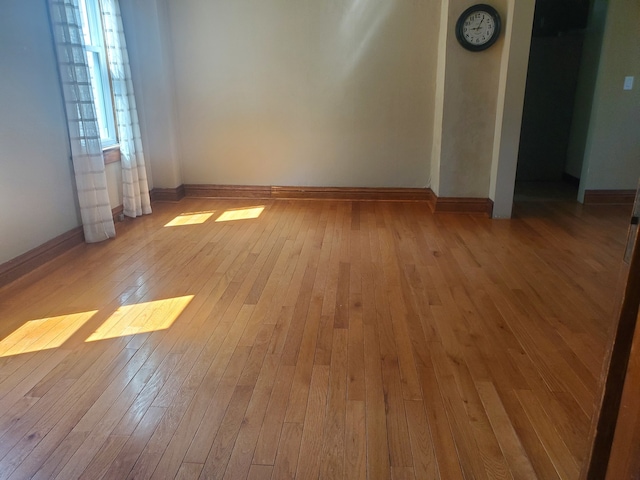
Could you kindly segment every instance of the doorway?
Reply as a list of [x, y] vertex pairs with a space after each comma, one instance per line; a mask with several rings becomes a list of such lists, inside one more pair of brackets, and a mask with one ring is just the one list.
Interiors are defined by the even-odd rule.
[[576, 201], [583, 159], [570, 158], [569, 152], [576, 149], [573, 144], [582, 141], [582, 152], [587, 135], [577, 135], [572, 130], [577, 104], [585, 100], [576, 96], [581, 78], [585, 73], [581, 68], [585, 48], [593, 48], [592, 44], [585, 41], [590, 9], [590, 0], [537, 0], [535, 11], [519, 149], [514, 200], [565, 200]]

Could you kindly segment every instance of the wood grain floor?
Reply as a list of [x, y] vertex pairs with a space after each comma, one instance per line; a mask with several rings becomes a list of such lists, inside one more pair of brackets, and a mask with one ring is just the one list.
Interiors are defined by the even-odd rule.
[[432, 215], [424, 203], [304, 201], [260, 201], [186, 199], [176, 204], [154, 204], [154, 215], [123, 223], [115, 240], [95, 245], [81, 245], [28, 277], [0, 290], [0, 478], [98, 478], [405, 479], [576, 479], [585, 454], [587, 434], [611, 316], [629, 212], [621, 207], [586, 207], [565, 203], [520, 203], [511, 222], [461, 215]]

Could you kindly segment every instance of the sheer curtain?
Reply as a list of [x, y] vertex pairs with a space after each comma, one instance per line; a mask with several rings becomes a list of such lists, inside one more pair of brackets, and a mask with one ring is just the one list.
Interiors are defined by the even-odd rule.
[[134, 95], [129, 62], [118, 0], [101, 0], [105, 39], [116, 114], [116, 119], [121, 156], [123, 183], [123, 198], [124, 214], [130, 217], [134, 217], [151, 213], [150, 199], [136, 106]]
[[49, 0], [50, 15], [59, 68], [67, 118], [72, 157], [85, 240], [90, 243], [102, 241], [115, 236], [115, 228], [108, 193], [100, 136], [91, 89], [90, 76], [83, 40], [78, 0]]

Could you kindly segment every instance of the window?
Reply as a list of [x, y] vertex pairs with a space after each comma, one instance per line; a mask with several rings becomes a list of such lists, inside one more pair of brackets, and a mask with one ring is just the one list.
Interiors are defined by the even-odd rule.
[[87, 54], [87, 58], [90, 74], [97, 119], [103, 148], [117, 145], [117, 136], [114, 118], [113, 98], [111, 90], [108, 65], [104, 39], [102, 19], [98, 0], [79, 0], [83, 33]]

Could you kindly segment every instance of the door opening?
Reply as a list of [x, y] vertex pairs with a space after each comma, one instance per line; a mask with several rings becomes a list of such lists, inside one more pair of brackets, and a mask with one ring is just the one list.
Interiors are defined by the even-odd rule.
[[[582, 165], [581, 159], [576, 161], [576, 155], [569, 155], [571, 144], [580, 141], [572, 130], [575, 115], [581, 115], [582, 109], [577, 107], [585, 100], [577, 94], [582, 75], [589, 73], [581, 68], [584, 49], [594, 47], [585, 41], [590, 9], [590, 0], [538, 0], [536, 4], [524, 105], [516, 179], [515, 200], [553, 199], [573, 200], [577, 198], [579, 181]], [[586, 141], [586, 131], [581, 141]]]

